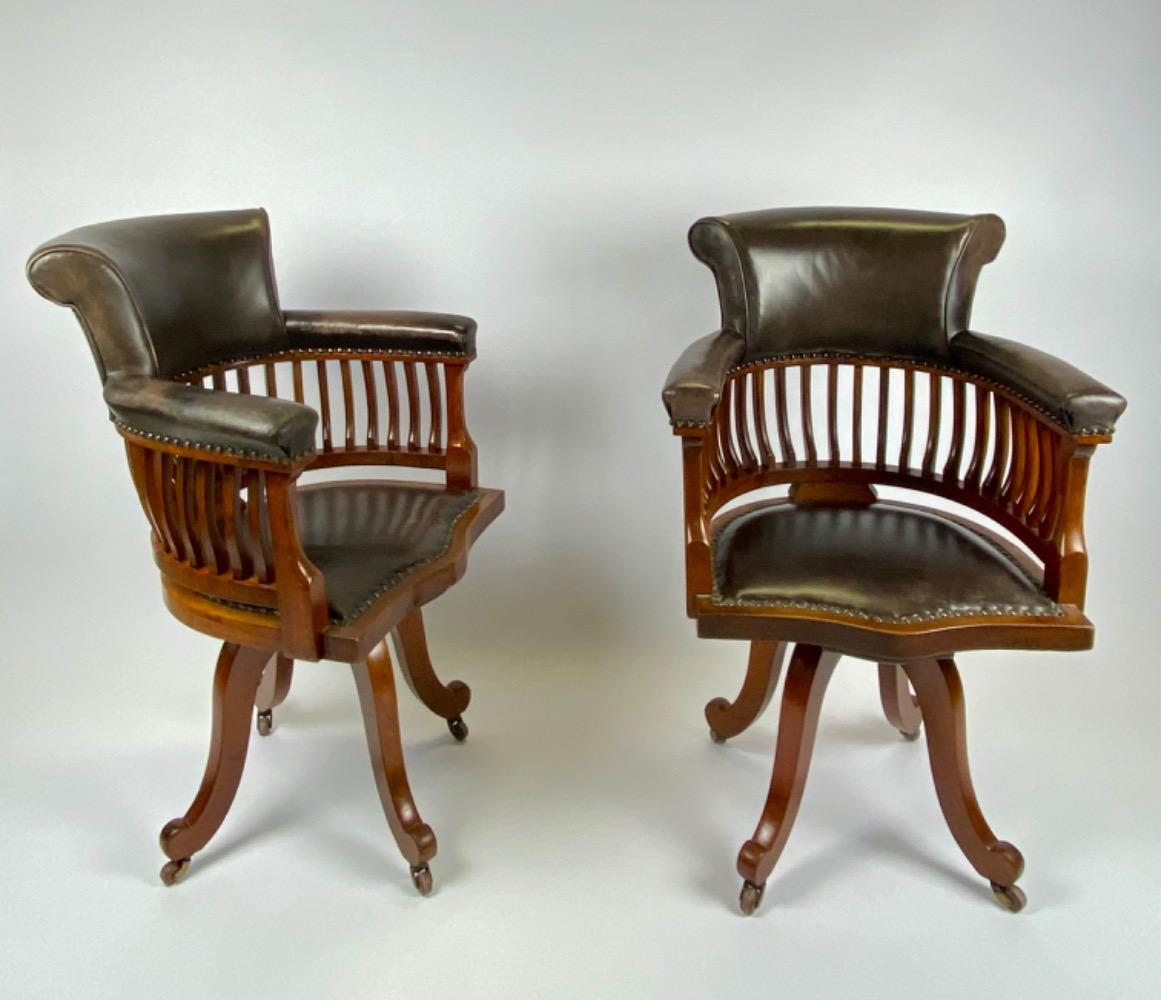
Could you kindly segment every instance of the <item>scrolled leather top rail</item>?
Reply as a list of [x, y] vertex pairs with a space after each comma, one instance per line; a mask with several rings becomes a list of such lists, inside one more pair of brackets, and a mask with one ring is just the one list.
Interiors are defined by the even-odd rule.
[[121, 429], [145, 438], [231, 456], [288, 464], [314, 452], [318, 413], [307, 406], [282, 399], [217, 391], [148, 376], [116, 374], [106, 380], [104, 396], [112, 417]]
[[1066, 429], [1075, 435], [1112, 434], [1117, 420], [1126, 408], [1126, 400], [1114, 391], [1070, 364], [1047, 353], [1004, 338], [968, 331], [955, 335], [951, 341], [952, 358], [959, 369], [971, 377], [982, 377], [1001, 385], [1035, 404]]
[[288, 310], [283, 313], [290, 349], [338, 348], [367, 349], [414, 354], [454, 355], [470, 358], [475, 356], [476, 322], [469, 317], [449, 314], [411, 311], [358, 311], [338, 310], [320, 311]]

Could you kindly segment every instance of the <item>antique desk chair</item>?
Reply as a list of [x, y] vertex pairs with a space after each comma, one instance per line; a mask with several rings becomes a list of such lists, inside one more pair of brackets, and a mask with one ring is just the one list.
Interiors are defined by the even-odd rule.
[[[705, 709], [713, 738], [721, 743], [751, 725], [770, 701], [789, 642], [796, 644], [787, 669], [770, 791], [756, 830], [738, 854], [742, 912], [752, 913], [790, 833], [803, 792], [823, 695], [840, 654], [877, 662], [882, 706], [890, 723], [913, 740], [923, 721], [939, 803], [957, 843], [1006, 909], [1023, 907], [1021, 853], [991, 833], [977, 802], [968, 770], [962, 692], [953, 654], [976, 649], [1082, 650], [1092, 648], [1093, 626], [1083, 613], [1087, 563], [1082, 521], [1087, 467], [1095, 445], [1109, 441], [1125, 402], [1117, 394], [1062, 361], [1018, 343], [967, 330], [974, 287], [981, 267], [995, 258], [1004, 238], [1004, 223], [994, 215], [962, 216], [885, 210], [787, 209], [702, 219], [689, 232], [693, 253], [714, 271], [720, 298], [722, 329], [690, 345], [672, 369], [662, 396], [683, 449], [687, 602], [700, 636], [751, 640], [748, 671], [736, 700], [714, 699]], [[934, 495], [974, 515], [877, 498], [875, 485]], [[769, 486], [762, 499], [740, 499]]]
[[[378, 790], [391, 829], [420, 893], [429, 893], [436, 838], [417, 812], [404, 768], [388, 634], [393, 633], [401, 673], [424, 705], [445, 720], [457, 741], [468, 735], [462, 716], [471, 694], [463, 682], [440, 683], [429, 660], [421, 608], [461, 578], [472, 542], [503, 508], [503, 493], [477, 487], [476, 450], [465, 423], [463, 376], [474, 355], [475, 322], [464, 317], [411, 312], [299, 312], [280, 309], [271, 259], [268, 217], [263, 209], [131, 219], [83, 227], [41, 245], [30, 258], [27, 276], [40, 295], [74, 310], [93, 350], [111, 418], [125, 441], [132, 478], [152, 531], [152, 545], [167, 607], [184, 624], [224, 641], [214, 679], [211, 747], [202, 786], [186, 813], [161, 831], [165, 884], [177, 882], [220, 826], [234, 797], [244, 765], [254, 709], [260, 734], [270, 732], [273, 710], [287, 695], [294, 660], [335, 660], [352, 663]], [[357, 465], [414, 467], [445, 472], [446, 485], [379, 479], [298, 484], [303, 472]]]

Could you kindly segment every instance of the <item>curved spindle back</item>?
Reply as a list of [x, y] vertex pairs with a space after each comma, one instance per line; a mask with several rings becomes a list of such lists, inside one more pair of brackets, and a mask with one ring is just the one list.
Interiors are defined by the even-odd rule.
[[888, 360], [803, 358], [760, 363], [737, 370], [729, 377], [707, 438], [703, 498], [707, 516], [740, 495], [764, 486], [829, 481], [897, 486], [937, 494], [977, 510], [1011, 532], [1043, 559], [1053, 552], [1061, 526], [1068, 460], [1075, 449], [1073, 441], [1036, 409], [998, 388], [977, 383], [954, 371]]

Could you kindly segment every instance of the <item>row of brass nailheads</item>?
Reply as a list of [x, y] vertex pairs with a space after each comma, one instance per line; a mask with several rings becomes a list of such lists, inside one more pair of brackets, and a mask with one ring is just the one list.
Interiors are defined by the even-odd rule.
[[289, 465], [302, 458], [315, 454], [317, 449], [313, 448], [288, 456], [277, 456], [253, 450], [232, 448], [173, 437], [136, 428], [115, 417], [111, 417], [112, 422], [119, 428], [139, 437], [165, 444], [174, 445], [212, 453], [245, 458], [251, 458]]
[[208, 376], [221, 369], [245, 365], [301, 360], [307, 361], [312, 360], [314, 355], [329, 355], [348, 354], [416, 358], [441, 358], [473, 360], [476, 353], [458, 353], [454, 351], [414, 350], [390, 350], [383, 348], [359, 347], [319, 347], [315, 348], [289, 349], [272, 354], [257, 354], [224, 360], [211, 365], [185, 371], [171, 377], [177, 381]]
[[1054, 617], [1063, 617], [1063, 609], [1055, 605], [1050, 610], [1041, 607], [1001, 604], [988, 604], [958, 608], [939, 608], [926, 612], [904, 615], [876, 615], [850, 608], [820, 602], [779, 599], [726, 598], [714, 593], [712, 597], [713, 604], [726, 607], [778, 607], [835, 613], [861, 620], [889, 623], [906, 624], [976, 615]]

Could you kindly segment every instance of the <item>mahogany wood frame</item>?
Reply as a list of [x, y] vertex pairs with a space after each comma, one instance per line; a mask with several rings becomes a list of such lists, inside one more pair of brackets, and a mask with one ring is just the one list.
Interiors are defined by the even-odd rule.
[[[262, 381], [265, 394], [306, 402], [308, 385], [316, 392], [320, 414], [318, 450], [287, 464], [161, 441], [121, 429], [136, 490], [151, 527], [154, 557], [161, 573], [166, 606], [184, 624], [224, 641], [215, 676], [211, 745], [202, 786], [186, 813], [163, 828], [160, 845], [170, 861], [162, 868], [161, 879], [170, 885], [184, 878], [193, 854], [205, 846], [224, 820], [240, 780], [249, 741], [251, 714], [256, 711], [259, 734], [271, 733], [274, 708], [288, 696], [294, 661], [328, 659], [352, 663], [378, 789], [389, 827], [422, 895], [433, 889], [429, 862], [436, 852], [435, 835], [420, 819], [407, 780], [400, 740], [392, 663], [385, 639], [394, 632], [400, 669], [421, 703], [446, 720], [457, 742], [469, 734], [462, 717], [471, 693], [460, 680], [443, 686], [428, 655], [421, 608], [463, 576], [471, 544], [503, 508], [503, 492], [478, 488], [476, 447], [467, 429], [464, 401], [466, 357], [373, 350], [318, 349], [289, 351], [193, 371], [181, 379], [221, 391], [250, 392]], [[304, 553], [296, 522], [295, 495], [303, 472], [352, 465], [397, 466], [444, 470], [447, 485], [407, 483], [428, 490], [475, 491], [477, 500], [455, 524], [449, 549], [378, 597], [354, 622], [330, 622], [324, 577]]]
[[[1111, 440], [1111, 433], [1072, 433], [1006, 387], [912, 360], [798, 354], [745, 364], [728, 374], [710, 424], [674, 426], [682, 442], [687, 610], [701, 636], [751, 640], [750, 659], [742, 689], [733, 704], [719, 697], [706, 705], [706, 717], [716, 743], [738, 734], [755, 721], [772, 698], [788, 642], [797, 643], [787, 671], [770, 792], [754, 835], [741, 849], [736, 867], [743, 880], [740, 907], [752, 914], [790, 832], [803, 793], [822, 699], [840, 654], [878, 661], [883, 713], [905, 738], [916, 739], [923, 721], [938, 798], [956, 842], [1005, 908], [1017, 912], [1026, 899], [1015, 883], [1024, 868], [1018, 849], [996, 838], [985, 821], [972, 788], [967, 758], [963, 698], [953, 654], [971, 649], [1088, 649], [1094, 629], [1083, 613], [1088, 560], [1083, 521], [1088, 463], [1097, 445]], [[724, 603], [716, 598], [711, 539], [728, 519], [764, 503], [863, 504], [876, 500], [875, 485], [902, 487], [955, 501], [1016, 537], [1026, 552], [983, 524], [967, 522], [1002, 546], [1034, 576], [1063, 611], [1059, 618], [978, 614], [903, 622], [874, 621], [826, 609]], [[726, 505], [756, 489], [788, 485], [790, 495], [728, 510]], [[896, 439], [891, 419], [891, 391], [902, 381], [903, 415]], [[864, 410], [868, 370], [877, 369], [877, 406]], [[850, 382], [850, 424], [839, 414], [843, 380]], [[926, 406], [917, 405], [916, 379], [927, 378]], [[798, 378], [794, 408], [788, 384]]]

